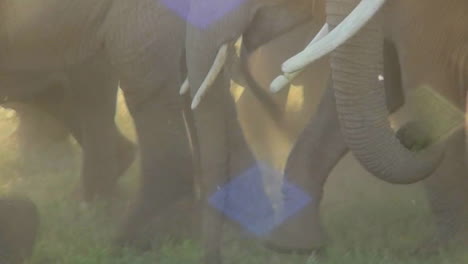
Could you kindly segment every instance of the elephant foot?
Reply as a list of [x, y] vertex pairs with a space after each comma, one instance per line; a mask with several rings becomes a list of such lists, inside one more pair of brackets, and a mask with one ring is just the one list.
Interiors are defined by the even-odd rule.
[[152, 249], [159, 248], [168, 239], [176, 243], [188, 239], [197, 241], [199, 236], [196, 232], [199, 218], [197, 214], [200, 212], [197, 209], [192, 196], [187, 196], [180, 199], [172, 204], [167, 208], [156, 213], [152, 213], [148, 210], [134, 209], [125, 222], [119, 234], [114, 240], [114, 245], [118, 247], [130, 247], [144, 251]]
[[405, 147], [410, 150], [415, 152], [423, 149], [429, 146], [434, 140], [431, 135], [429, 127], [422, 122], [418, 121], [410, 121], [404, 125], [397, 131], [396, 136]]
[[303, 255], [316, 254], [321, 254], [322, 250], [324, 249], [326, 238], [319, 221], [318, 211], [314, 204], [311, 204], [300, 212], [290, 218], [267, 235], [262, 243], [268, 248], [279, 253], [286, 254], [299, 254]]
[[39, 226], [39, 216], [37, 208], [31, 200], [20, 198], [0, 198], [0, 263], [21, 264], [32, 255], [33, 250]]

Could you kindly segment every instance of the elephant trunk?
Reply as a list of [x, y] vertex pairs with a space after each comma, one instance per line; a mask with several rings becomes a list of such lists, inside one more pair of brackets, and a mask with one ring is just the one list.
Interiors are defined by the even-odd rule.
[[[381, 12], [379, 12], [349, 40], [334, 51], [331, 56], [331, 64], [337, 108], [343, 135], [349, 147], [356, 157], [367, 170], [377, 177], [390, 183], [405, 184], [412, 183], [424, 179], [436, 168], [442, 157], [442, 152], [439, 145], [417, 152], [410, 151], [404, 147], [396, 137], [388, 120], [389, 113], [386, 107], [386, 99], [383, 84], [378, 78], [383, 62], [383, 31], [380, 20]], [[339, 24], [353, 9], [361, 1], [357, 0], [327, 0], [327, 22], [332, 29]]]

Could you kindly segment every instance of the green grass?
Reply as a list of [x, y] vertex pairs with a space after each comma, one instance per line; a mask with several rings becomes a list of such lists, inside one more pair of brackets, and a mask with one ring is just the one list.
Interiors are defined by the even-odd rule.
[[[120, 203], [110, 208], [104, 204], [95, 204], [84, 210], [72, 197], [72, 193], [79, 184], [80, 153], [76, 143], [58, 144], [33, 155], [39, 162], [32, 162], [20, 158], [13, 143], [4, 140], [14, 129], [16, 122], [7, 111], [1, 111], [0, 116], [0, 124], [2, 148], [0, 155], [0, 194], [20, 193], [31, 197], [38, 205], [41, 216], [41, 228], [34, 255], [30, 260], [30, 264], [62, 263], [67, 264], [124, 264], [128, 263], [137, 264], [157, 263], [164, 264], [182, 264], [201, 263], [201, 254], [200, 245], [193, 241], [173, 242], [169, 241], [158, 250], [143, 252], [128, 249], [117, 252], [108, 245], [129, 202], [136, 191], [138, 170], [135, 164], [123, 178], [121, 183], [125, 188], [125, 196]], [[420, 186], [393, 186], [382, 183], [368, 176], [351, 158], [347, 157], [334, 171], [326, 187], [326, 195], [323, 205], [323, 221], [331, 242], [325, 258], [318, 261], [301, 256], [279, 255], [262, 247], [259, 243], [238, 234], [231, 228], [223, 242], [223, 253], [226, 263], [254, 264], [258, 263], [285, 264], [291, 263], [362, 264], [468, 263], [468, 254], [456, 249], [451, 252], [442, 252], [438, 255], [422, 259], [411, 256], [408, 252], [433, 233], [433, 225], [427, 204]], [[130, 137], [135, 138], [132, 124], [125, 110], [121, 110], [117, 119], [120, 126]]]

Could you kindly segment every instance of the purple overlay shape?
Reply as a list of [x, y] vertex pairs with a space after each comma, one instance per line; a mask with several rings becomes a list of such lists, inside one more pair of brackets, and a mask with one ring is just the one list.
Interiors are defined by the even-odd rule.
[[[205, 29], [235, 9], [247, 0], [162, 0], [160, 1], [179, 16], [191, 24], [201, 29]], [[195, 11], [189, 14], [191, 1], [197, 4], [195, 13]]]
[[258, 237], [261, 237], [266, 235], [289, 218], [304, 208], [312, 200], [310, 196], [298, 187], [284, 180], [282, 187], [283, 198], [280, 210], [275, 210], [272, 202], [264, 190], [261, 169], [268, 170], [271, 168], [260, 165], [255, 165], [245, 171], [217, 190], [209, 199], [210, 205], [223, 213], [228, 217], [238, 223], [244, 228]]

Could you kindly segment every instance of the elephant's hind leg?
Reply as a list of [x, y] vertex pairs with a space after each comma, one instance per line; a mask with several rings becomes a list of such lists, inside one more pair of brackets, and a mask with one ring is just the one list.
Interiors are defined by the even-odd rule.
[[[122, 136], [114, 120], [116, 108], [117, 80], [113, 74], [106, 59], [99, 55], [89, 61], [69, 70], [70, 86], [70, 91], [64, 108], [49, 107], [48, 111], [67, 124], [73, 135], [82, 147], [82, 178], [83, 198], [87, 201], [91, 201], [97, 198], [111, 198], [115, 193], [118, 179], [123, 171], [122, 167], [126, 167], [133, 161], [133, 144]], [[121, 155], [119, 151], [126, 151], [126, 155]]]
[[[144, 1], [136, 5], [130, 5], [124, 1], [114, 6], [113, 11], [109, 16], [115, 18], [106, 39], [106, 50], [114, 68], [119, 74], [121, 87], [124, 92], [127, 105], [135, 124], [141, 157], [141, 176], [139, 193], [114, 242], [118, 245], [127, 245], [145, 248], [152, 245], [148, 241], [160, 238], [168, 232], [154, 234], [152, 226], [154, 222], [158, 222], [175, 203], [193, 195], [193, 176], [191, 152], [182, 113], [183, 99], [178, 92], [185, 76], [181, 76], [185, 34], [185, 21], [156, 1]], [[185, 218], [186, 224], [179, 225], [180, 229], [190, 228], [190, 217]], [[119, 19], [121, 12], [125, 12], [126, 20]], [[190, 211], [181, 213], [190, 215]]]

